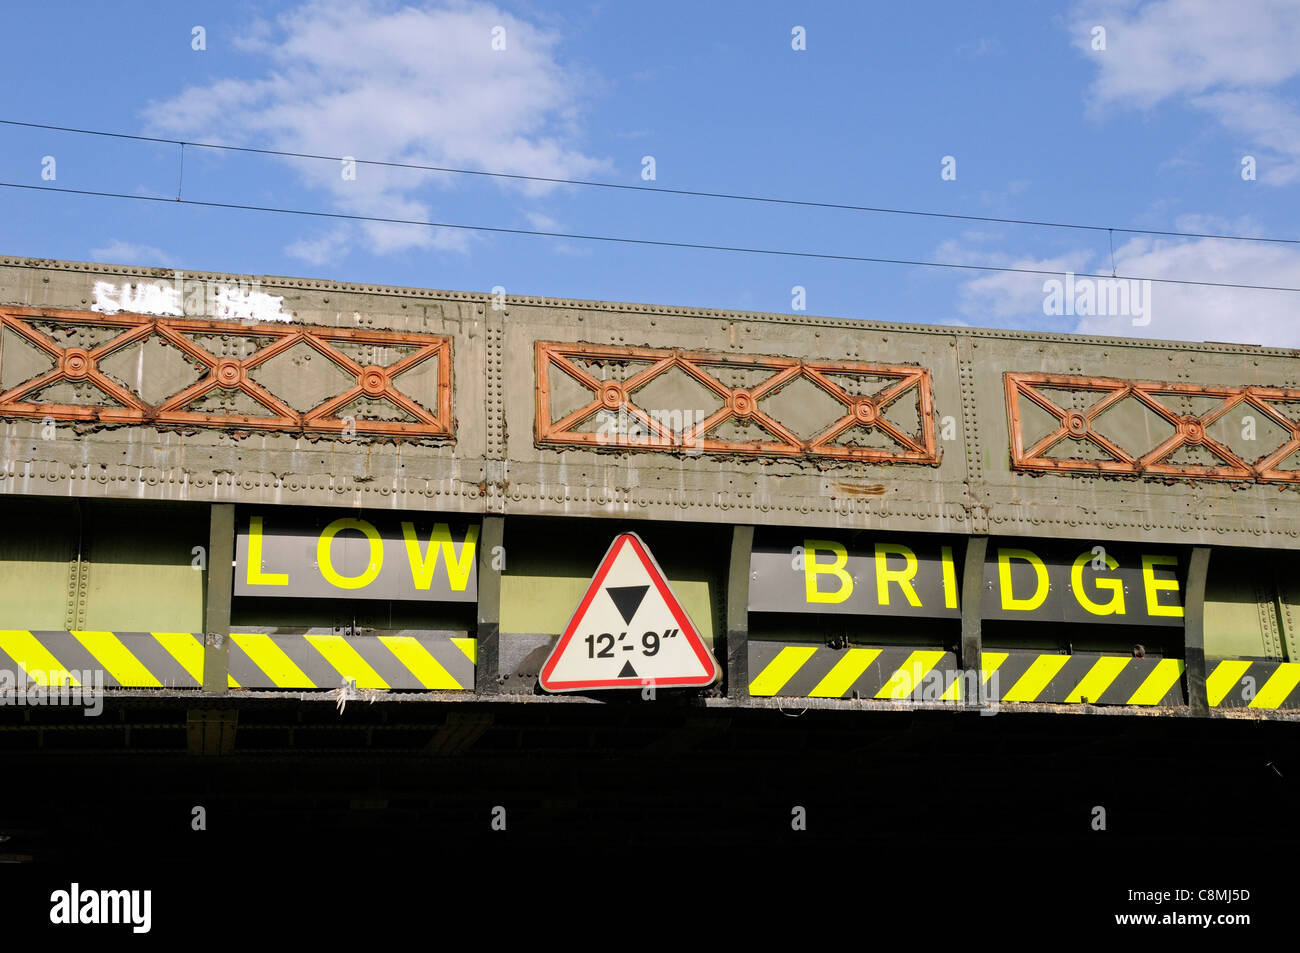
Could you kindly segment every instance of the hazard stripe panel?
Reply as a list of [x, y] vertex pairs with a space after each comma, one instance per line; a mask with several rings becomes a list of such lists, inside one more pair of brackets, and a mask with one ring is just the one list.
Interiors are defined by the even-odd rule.
[[[386, 636], [286, 635], [235, 633], [230, 636], [229, 687], [258, 689], [333, 690], [351, 681], [358, 689], [398, 690], [473, 690], [477, 640], [434, 633], [415, 633]], [[201, 689], [205, 651], [202, 636], [194, 633], [0, 630], [0, 670], [12, 673], [12, 684], [63, 685], [115, 688]]]
[[201, 689], [204, 650], [201, 636], [190, 633], [2, 630], [0, 634], [0, 669], [26, 674], [27, 683], [81, 685], [92, 688], [140, 688]]
[[1253, 659], [1208, 659], [1207, 664], [1207, 693], [1210, 706], [1226, 708], [1238, 707], [1271, 710], [1300, 708], [1300, 662]]
[[[892, 647], [859, 647], [832, 649], [822, 645], [802, 645], [751, 640], [748, 644], [751, 679], [749, 692], [752, 697], [792, 696], [799, 697], [903, 699], [923, 695], [929, 685], [956, 668], [955, 656], [950, 652]], [[934, 701], [948, 687], [946, 678]]]
[[[822, 645], [751, 641], [748, 645], [751, 697], [791, 696], [796, 697], [902, 699], [925, 701], [959, 701], [975, 686], [974, 673], [959, 673], [953, 652], [895, 647], [832, 648]], [[1069, 655], [1020, 651], [983, 652], [979, 678], [990, 701], [1035, 703], [1165, 706], [1185, 705], [1182, 660], [1079, 653]]]
[[245, 689], [334, 690], [350, 682], [358, 689], [387, 690], [474, 690], [476, 640], [436, 633], [409, 633], [381, 636], [293, 635], [251, 633], [233, 633], [230, 637], [229, 674]]

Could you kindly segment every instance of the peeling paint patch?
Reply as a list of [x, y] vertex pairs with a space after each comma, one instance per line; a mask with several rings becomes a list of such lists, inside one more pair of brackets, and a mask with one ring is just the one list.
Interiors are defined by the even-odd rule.
[[99, 280], [93, 284], [91, 311], [111, 315], [121, 312], [162, 316], [204, 316], [227, 320], [251, 320], [267, 322], [291, 322], [294, 316], [283, 310], [283, 297], [271, 295], [261, 291], [256, 280], [233, 283], [194, 279], [186, 280], [182, 272], [175, 272], [171, 283], [116, 283]]
[[109, 282], [94, 282], [92, 311], [111, 315], [121, 312], [139, 313], [157, 315], [183, 316], [180, 294], [175, 289], [156, 284], [147, 285], [126, 283], [119, 286]]
[[838, 482], [833, 485], [837, 490], [850, 496], [858, 497], [863, 496], [884, 495], [886, 489], [883, 484], [863, 484], [848, 482]]
[[217, 295], [217, 307], [212, 312], [215, 317], [223, 319], [251, 319], [261, 321], [292, 321], [292, 315], [284, 313], [282, 309], [283, 297], [270, 295], [259, 291], [245, 291], [234, 287], [222, 289]]

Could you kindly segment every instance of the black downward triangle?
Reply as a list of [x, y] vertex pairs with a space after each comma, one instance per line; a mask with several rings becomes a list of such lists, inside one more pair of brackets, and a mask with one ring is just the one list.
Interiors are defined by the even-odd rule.
[[617, 677], [620, 678], [633, 678], [637, 677], [637, 673], [634, 670], [629, 662], [626, 662]]
[[610, 587], [606, 589], [625, 623], [630, 623], [649, 588], [648, 584], [640, 586]]

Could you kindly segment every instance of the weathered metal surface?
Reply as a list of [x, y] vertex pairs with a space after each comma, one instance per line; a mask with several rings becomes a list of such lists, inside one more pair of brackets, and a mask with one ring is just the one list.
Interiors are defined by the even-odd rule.
[[[1300, 469], [1277, 466], [1300, 450], [1300, 424], [1278, 411], [1274, 403], [1300, 405], [1300, 390], [1254, 386], [1213, 386], [1172, 382], [1133, 381], [1072, 375], [1005, 373], [1013, 467], [1028, 471], [1052, 471], [1145, 477], [1270, 482], [1300, 482]], [[1098, 419], [1124, 401], [1136, 401], [1168, 424], [1169, 435], [1151, 445], [1127, 448], [1106, 435]], [[1212, 428], [1233, 410], [1259, 414], [1276, 424], [1281, 438], [1241, 456], [1212, 433]], [[1026, 447], [1027, 439], [1021, 413], [1022, 400], [1029, 400], [1059, 420], [1059, 426]], [[1042, 392], [1043, 386], [1103, 396], [1081, 410], [1065, 410]], [[1089, 442], [1108, 454], [1108, 459], [1059, 458], [1046, 455], [1066, 441]], [[1200, 413], [1180, 413], [1167, 404], [1168, 397], [1212, 398], [1215, 406]], [[1170, 461], [1180, 451], [1188, 452], [1201, 447], [1218, 461], [1212, 464], [1177, 464]]]
[[[51, 440], [41, 417], [0, 417], [0, 493], [185, 500], [515, 515], [556, 515], [721, 524], [752, 523], [1008, 536], [1124, 540], [1289, 549], [1300, 540], [1300, 484], [1289, 480], [1199, 479], [1193, 471], [1111, 480], [1103, 469], [1025, 471], [1014, 464], [1004, 374], [1027, 372], [1082, 377], [1102, 367], [1113, 381], [1176, 381], [1204, 389], [1300, 390], [1300, 360], [1293, 351], [1242, 346], [1145, 341], [550, 299], [508, 297], [498, 311], [489, 294], [396, 288], [267, 277], [257, 283], [283, 300], [288, 327], [430, 335], [451, 339], [451, 373], [437, 381], [455, 397], [454, 441], [364, 432], [359, 414], [357, 437], [232, 427], [104, 423], [98, 419], [59, 423]], [[538, 443], [537, 343], [579, 341], [591, 347], [744, 356], [776, 354], [805, 366], [832, 363], [928, 369], [932, 399], [930, 419], [905, 432], [926, 449], [925, 426], [932, 426], [937, 463], [925, 465], [798, 454], [745, 453]], [[85, 312], [97, 283], [146, 285], [173, 280], [164, 270], [0, 258], [0, 307]], [[1243, 399], [1209, 426], [1208, 436], [1254, 467], [1285, 473], [1295, 462], [1275, 457], [1295, 435], [1278, 418]], [[846, 416], [846, 404], [800, 374], [758, 407], [801, 441], [812, 442]], [[674, 365], [637, 391], [637, 406], [715, 414], [722, 396]], [[1168, 439], [1147, 428], [1175, 426], [1145, 406], [1112, 429], [1110, 412], [1100, 416], [1102, 433], [1136, 459]], [[327, 395], [304, 406], [307, 412], [357, 385], [357, 377], [315, 351], [316, 357], [281, 384]], [[12, 355], [32, 346], [8, 327], [0, 330], [0, 389], [11, 390], [35, 375]], [[1030, 400], [1021, 412], [1027, 449], [1063, 421]], [[773, 369], [736, 367], [709, 373], [732, 391], [751, 391], [773, 375]], [[882, 429], [853, 427], [849, 450], [909, 452]], [[1184, 443], [1161, 462], [1176, 467], [1220, 466], [1223, 458]], [[567, 374], [551, 371], [552, 407], [567, 387], [575, 409], [592, 402], [592, 391]], [[708, 435], [728, 444], [786, 439], [740, 432], [733, 414]], [[1179, 418], [1203, 417], [1205, 399], [1179, 393], [1160, 400]], [[1049, 398], [1065, 413], [1087, 413], [1097, 393]], [[154, 380], [164, 398], [196, 382], [171, 380], [172, 370]], [[1259, 452], [1240, 445], [1247, 422], [1258, 431]], [[248, 323], [195, 316], [241, 335]], [[239, 283], [240, 276], [193, 275], [198, 281]], [[1259, 397], [1285, 418], [1287, 410]]]
[[[929, 369], [842, 361], [812, 361], [783, 357], [537, 341], [536, 346], [536, 436], [539, 444], [602, 447], [623, 451], [662, 450], [886, 463], [938, 464]], [[831, 397], [838, 405], [821, 420], [822, 427], [804, 439], [763, 406], [795, 381], [809, 382]], [[678, 401], [667, 407], [637, 406], [642, 391], [675, 369], [704, 387], [716, 408], [705, 414]], [[562, 371], [590, 392], [570, 411], [553, 406], [552, 370]], [[838, 442], [856, 429], [877, 431], [895, 446], [889, 450]], [[602, 432], [583, 432], [577, 428], [602, 414], [631, 416], [635, 429], [607, 427]], [[761, 379], [750, 386], [728, 385], [716, 376], [723, 370], [759, 371]], [[754, 427], [754, 439], [720, 439], [716, 434], [727, 423]], [[602, 375], [631, 362], [647, 364], [619, 381]], [[887, 417], [897, 400], [908, 423], [899, 426]], [[849, 381], [872, 393], [848, 393]], [[582, 366], [599, 367], [600, 379]], [[906, 394], [915, 404], [900, 401]]]
[[[106, 315], [57, 309], [6, 308], [0, 311], [0, 324], [53, 362], [52, 368], [0, 390], [0, 417], [30, 417], [53, 420], [182, 427], [204, 426], [258, 430], [341, 434], [345, 432], [430, 438], [452, 437], [450, 340], [443, 337], [335, 328], [221, 322], [128, 314]], [[298, 411], [255, 377], [277, 358], [301, 346], [325, 358], [353, 380], [326, 398]], [[397, 388], [396, 378], [428, 361], [438, 367], [433, 411]], [[390, 365], [361, 364], [337, 348], [343, 342], [360, 347], [405, 349], [411, 352]], [[385, 402], [414, 420], [382, 420], [353, 415], [343, 420], [339, 411], [360, 400]], [[156, 387], [166, 360], [183, 380], [194, 368], [200, 379], [148, 401], [143, 394]], [[197, 410], [208, 397], [231, 398], [239, 393], [261, 412], [231, 413], [219, 409]], [[116, 356], [125, 371], [138, 368], [135, 387], [106, 370], [106, 364]], [[197, 342], [206, 339], [220, 345], [222, 354], [215, 354]], [[69, 341], [95, 340], [92, 347], [58, 342], [57, 333]], [[61, 400], [39, 399], [48, 390], [61, 392]], [[288, 393], [293, 393], [295, 372], [286, 372]]]
[[[0, 419], [0, 493], [354, 507], [477, 512], [483, 499], [486, 417], [481, 410], [487, 403], [482, 349], [483, 307], [477, 295], [379, 294], [380, 288], [343, 290], [342, 285], [294, 280], [285, 302], [283, 330], [301, 326], [456, 337], [456, 347], [447, 359], [461, 372], [453, 386], [457, 406], [472, 409], [453, 425], [456, 441], [359, 433], [350, 441], [338, 435], [212, 427], [184, 428], [146, 424], [122, 427], [83, 422], [48, 424], [35, 418]], [[97, 300], [97, 285], [148, 287], [171, 285], [173, 272], [0, 258], [0, 305], [85, 311]], [[307, 344], [277, 359], [278, 388], [298, 388], [308, 410], [357, 382]], [[9, 329], [0, 329], [0, 387], [5, 389], [32, 376], [10, 359], [32, 349]], [[166, 371], [143, 379], [165, 395], [193, 383]], [[240, 336], [250, 322], [229, 319], [218, 323], [229, 335]], [[231, 276], [191, 276], [212, 286], [240, 285]], [[397, 380], [400, 385], [437, 363], [423, 362]], [[311, 357], [300, 366], [292, 363], [296, 356]], [[364, 351], [357, 363], [365, 366], [370, 359]]]
[[[953, 337], [933, 330], [911, 338], [881, 325], [844, 321], [806, 323], [803, 319], [520, 298], [505, 309], [505, 449], [509, 478], [504, 494], [507, 513], [625, 517], [656, 520], [773, 523], [792, 525], [861, 525], [864, 519], [931, 531], [962, 531], [970, 525], [970, 492], [960, 440], [960, 390]], [[687, 447], [649, 452], [618, 448], [625, 435], [615, 430], [607, 445], [565, 446], [538, 444], [534, 386], [537, 345], [568, 340], [599, 348], [643, 348], [658, 357], [674, 351], [738, 359], [731, 365], [710, 365], [709, 373], [727, 388], [749, 394], [796, 361], [929, 370], [937, 463], [916, 465], [791, 454], [785, 456]], [[769, 392], [754, 405], [802, 441], [814, 441], [846, 416], [846, 404], [799, 374], [778, 391]], [[722, 409], [723, 397], [674, 365], [637, 391], [637, 406], [706, 423]], [[733, 445], [779, 441], [759, 425], [734, 415], [720, 421], [708, 437]], [[592, 389], [553, 368], [550, 381], [551, 406], [569, 412], [592, 402]], [[891, 455], [906, 450], [882, 429], [854, 426], [841, 433], [838, 442]], [[885, 416], [925, 447], [915, 385], [904, 399], [892, 401]], [[901, 379], [829, 376], [851, 397], [873, 397]], [[654, 356], [633, 364], [625, 355], [626, 370], [606, 375], [618, 381], [655, 364]], [[779, 370], [747, 363], [758, 355], [779, 355], [792, 360]], [[521, 386], [531, 393], [519, 400]]]

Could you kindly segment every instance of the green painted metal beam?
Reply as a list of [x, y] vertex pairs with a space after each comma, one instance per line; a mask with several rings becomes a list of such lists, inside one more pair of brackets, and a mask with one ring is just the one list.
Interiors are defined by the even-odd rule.
[[1209, 708], [1206, 683], [1205, 634], [1205, 604], [1206, 582], [1211, 552], [1210, 547], [1199, 546], [1193, 547], [1189, 565], [1184, 612], [1184, 651], [1189, 708], [1193, 714], [1208, 715]]
[[233, 579], [232, 565], [235, 551], [235, 508], [233, 504], [212, 504], [210, 511], [210, 518], [204, 622], [205, 628], [204, 691], [215, 694], [224, 694], [228, 692], [229, 638], [232, 605]]
[[748, 694], [748, 616], [750, 569], [754, 530], [752, 525], [733, 526], [726, 596], [726, 633], [725, 637], [726, 665], [726, 693], [733, 699], [745, 698]]
[[982, 649], [982, 626], [981, 619], [983, 574], [988, 539], [984, 536], [972, 536], [967, 539], [963, 561], [963, 575], [961, 591], [961, 639], [959, 659], [961, 667], [967, 671], [979, 669]]
[[478, 562], [477, 662], [475, 672], [475, 691], [493, 695], [499, 691], [499, 646], [501, 591], [501, 576], [504, 563], [504, 517], [485, 515], [482, 519], [477, 557]]

